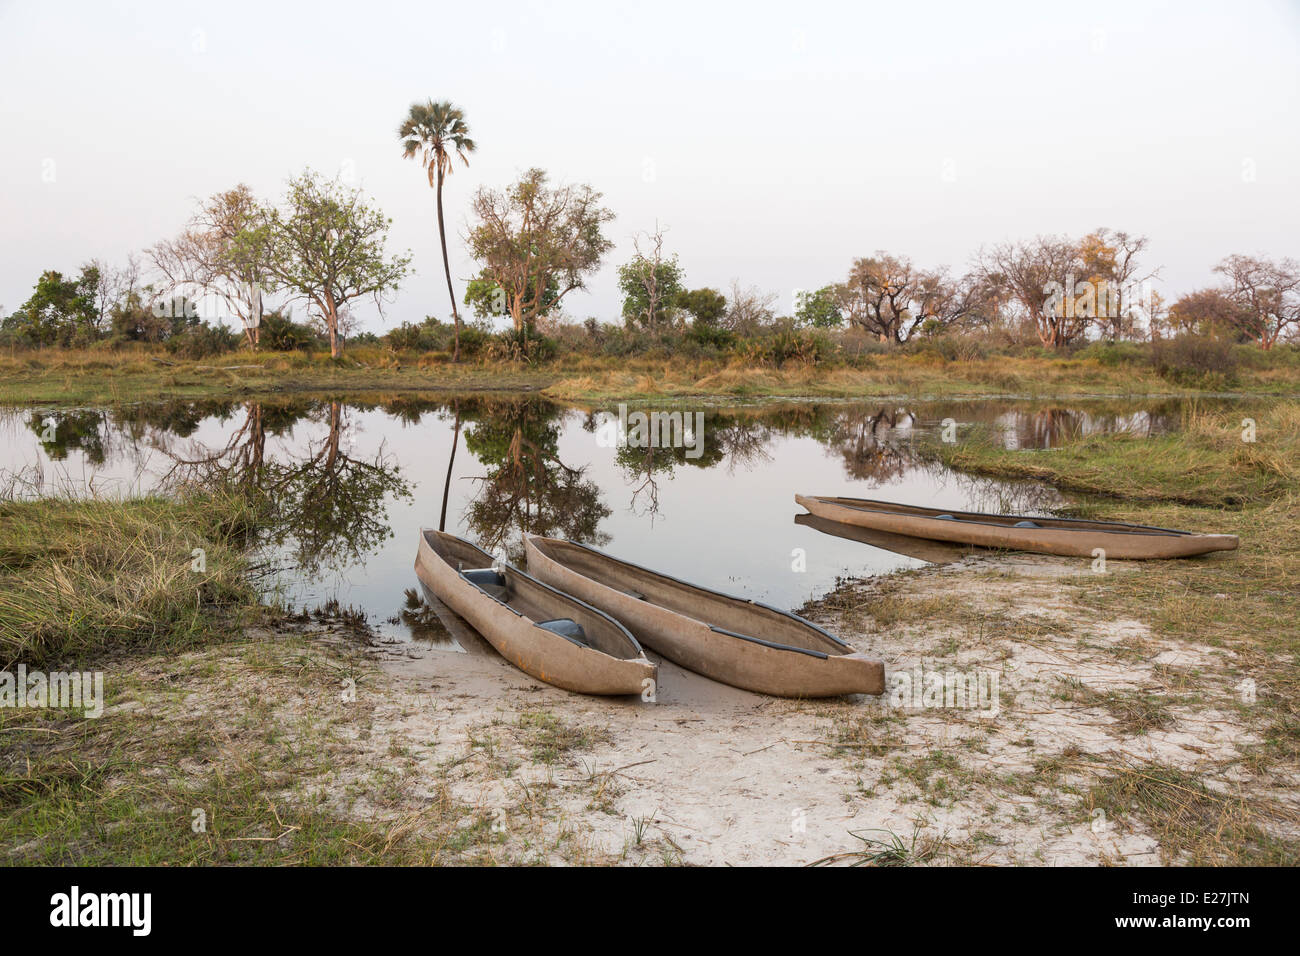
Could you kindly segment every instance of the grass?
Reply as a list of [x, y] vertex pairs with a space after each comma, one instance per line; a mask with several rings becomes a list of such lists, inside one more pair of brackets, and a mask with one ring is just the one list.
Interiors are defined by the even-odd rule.
[[1237, 794], [1213, 792], [1198, 775], [1155, 763], [1122, 768], [1099, 781], [1088, 794], [1089, 808], [1101, 808], [1111, 820], [1140, 819], [1159, 840], [1163, 862], [1185, 865], [1296, 865], [1295, 843], [1276, 836], [1272, 829], [1283, 824], [1295, 825], [1296, 812]]
[[0, 667], [21, 660], [33, 666], [83, 659], [110, 651], [175, 649], [234, 633], [259, 602], [246, 574], [247, 560], [239, 543], [251, 519], [246, 501], [234, 494], [194, 494], [179, 499], [147, 498], [125, 501], [63, 497], [0, 500]]
[[580, 726], [564, 721], [549, 711], [526, 711], [519, 716], [517, 726], [522, 732], [534, 762], [544, 764], [554, 764], [563, 756], [573, 751], [590, 749], [598, 743], [607, 742], [611, 739], [608, 729], [603, 727]]
[[858, 849], [833, 855], [813, 862], [810, 866], [818, 866], [843, 863], [853, 866], [902, 867], [921, 865], [933, 861], [945, 847], [945, 839], [928, 836], [922, 837], [919, 827], [914, 829], [910, 839], [906, 841], [893, 831], [880, 829], [861, 831], [851, 831], [851, 835], [863, 845]]
[[[900, 353], [874, 356], [851, 363], [829, 363], [820, 365], [754, 366], [740, 362], [635, 360], [616, 364], [600, 358], [572, 359], [553, 366], [559, 380], [544, 389], [549, 398], [571, 401], [610, 400], [682, 396], [884, 397], [905, 396], [914, 399], [1005, 396], [1113, 395], [1120, 394], [1175, 395], [1197, 394], [1194, 390], [1177, 387], [1145, 367], [1112, 367], [1086, 357], [1037, 358], [1002, 356], [980, 359], [948, 361], [934, 354]], [[1238, 383], [1242, 389], [1262, 393], [1296, 393], [1300, 383], [1290, 369], [1268, 369], [1247, 375]]]
[[[1002, 448], [989, 431], [977, 430], [958, 444], [935, 444], [931, 452], [946, 465], [964, 472], [1002, 478], [1040, 480], [1065, 491], [1132, 502], [1168, 503], [1217, 508], [1238, 508], [1270, 502], [1297, 488], [1300, 477], [1300, 402], [1280, 401], [1256, 404], [1228, 417], [1226, 413], [1208, 411], [1190, 402], [1184, 407], [1180, 429], [1172, 434], [1147, 438], [1121, 433], [1081, 437], [1052, 450], [1026, 451]], [[1255, 421], [1253, 441], [1247, 441], [1246, 419]]]
[[[148, 658], [114, 668], [106, 685], [113, 710], [97, 721], [69, 712], [7, 708], [0, 711], [0, 858], [10, 863], [53, 865], [385, 864], [416, 865], [486, 860], [501, 841], [489, 813], [454, 798], [444, 779], [429, 781], [427, 798], [411, 799], [412, 761], [396, 759], [368, 763], [368, 773], [349, 775], [348, 760], [355, 739], [365, 739], [371, 715], [364, 701], [345, 705], [339, 700], [337, 674], [349, 664], [342, 652], [323, 652], [304, 638], [279, 637], [271, 643], [245, 639], [162, 660]], [[358, 813], [359, 801], [372, 808]]]
[[[107, 403], [153, 398], [236, 396], [257, 392], [305, 392], [497, 390], [542, 391], [555, 400], [584, 401], [696, 396], [758, 397], [763, 396], [859, 398], [889, 396], [919, 398], [1144, 394], [1187, 395], [1198, 391], [1173, 385], [1145, 364], [1109, 365], [1090, 355], [1052, 357], [1010, 356], [949, 360], [934, 352], [901, 351], [815, 365], [791, 364], [781, 367], [749, 364], [736, 358], [672, 358], [568, 354], [542, 365], [469, 361], [453, 365], [440, 353], [394, 352], [374, 346], [356, 346], [335, 361], [324, 353], [236, 353], [203, 360], [179, 360], [160, 349], [12, 351], [0, 357], [0, 403], [64, 402]], [[1237, 387], [1261, 394], [1296, 394], [1300, 379], [1291, 365], [1260, 362], [1243, 370]]]
[[1060, 699], [1104, 710], [1115, 720], [1115, 731], [1125, 736], [1135, 736], [1168, 727], [1175, 721], [1170, 709], [1170, 701], [1164, 696], [1143, 690], [1119, 690], [1102, 692], [1088, 686], [1076, 678], [1061, 678], [1062, 688], [1058, 695]]
[[[933, 453], [950, 466], [974, 473], [1011, 478], [1036, 478], [1060, 488], [1105, 496], [1082, 500], [1074, 510], [1082, 516], [1237, 534], [1240, 550], [1191, 560], [1142, 562], [1138, 573], [1081, 575], [1071, 581], [1080, 604], [1115, 618], [1130, 617], [1146, 624], [1154, 636], [1178, 645], [1219, 647], [1231, 651], [1231, 665], [1223, 675], [1200, 674], [1190, 689], [1184, 676], [1174, 675], [1180, 687], [1228, 701], [1260, 741], [1239, 745], [1241, 769], [1250, 775], [1254, 787], [1232, 796], [1211, 787], [1216, 769], [1198, 775], [1163, 766], [1110, 766], [1090, 798], [1109, 813], [1135, 815], [1155, 831], [1167, 860], [1191, 863], [1295, 863], [1296, 840], [1278, 835], [1281, 821], [1296, 829], [1295, 811], [1281, 809], [1250, 790], [1289, 789], [1300, 769], [1300, 617], [1300, 539], [1300, 403], [1282, 399], [1227, 413], [1188, 407], [1178, 433], [1145, 441], [1117, 434], [1081, 438], [1046, 452], [1007, 452], [982, 434], [955, 446], [938, 446]], [[1145, 690], [1101, 692], [1080, 685], [1063, 691], [1073, 699], [1108, 710], [1121, 734], [1136, 735], [1178, 724], [1170, 708], [1185, 700]], [[1244, 441], [1242, 418], [1255, 419], [1255, 442]]]
[[421, 360], [417, 355], [407, 361], [378, 349], [358, 349], [335, 361], [325, 353], [237, 353], [196, 361], [176, 359], [162, 353], [141, 349], [117, 353], [100, 350], [56, 350], [0, 354], [0, 403], [25, 404], [40, 402], [107, 404], [144, 399], [236, 397], [252, 393], [323, 392], [338, 394], [373, 390], [396, 391], [532, 391], [553, 383], [559, 377], [553, 372], [517, 365], [448, 364]]

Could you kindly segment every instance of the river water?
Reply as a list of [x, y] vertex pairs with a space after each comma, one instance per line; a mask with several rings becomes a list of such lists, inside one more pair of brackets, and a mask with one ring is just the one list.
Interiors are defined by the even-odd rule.
[[[521, 565], [525, 532], [573, 538], [641, 565], [713, 588], [793, 609], [829, 591], [841, 577], [882, 574], [924, 564], [923, 557], [886, 550], [796, 523], [795, 493], [872, 497], [963, 510], [1047, 513], [1062, 502], [1042, 486], [974, 478], [953, 472], [919, 454], [922, 444], [985, 428], [1007, 447], [1029, 454], [1081, 434], [1124, 430], [1141, 438], [1179, 427], [1178, 401], [1136, 399], [1057, 402], [788, 402], [730, 406], [682, 403], [621, 409], [614, 403], [585, 408], [557, 405], [533, 396], [479, 394], [372, 399], [283, 398], [142, 403], [103, 408], [0, 407], [0, 478], [24, 492], [119, 495], [167, 491], [196, 480], [254, 483], [275, 503], [274, 530], [265, 546], [277, 567], [274, 598], [294, 608], [315, 608], [332, 599], [365, 613], [372, 628], [391, 641], [419, 637], [421, 617], [410, 604], [418, 528], [443, 526]], [[637, 411], [677, 413], [695, 429], [672, 433], [679, 447], [637, 447]]]

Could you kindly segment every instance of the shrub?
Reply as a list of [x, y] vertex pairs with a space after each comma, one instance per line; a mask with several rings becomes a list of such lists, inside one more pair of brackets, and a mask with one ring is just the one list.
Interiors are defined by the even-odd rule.
[[168, 351], [180, 357], [190, 359], [201, 359], [234, 351], [241, 343], [243, 337], [218, 324], [210, 324], [206, 321], [191, 326], [167, 339], [166, 344]]
[[1211, 389], [1229, 387], [1237, 381], [1238, 358], [1229, 344], [1215, 338], [1190, 334], [1183, 334], [1171, 339], [1163, 339], [1152, 344], [1151, 361], [1158, 375], [1179, 386]]
[[[462, 356], [474, 357], [483, 354], [493, 339], [493, 334], [489, 325], [479, 322], [463, 323], [460, 334], [460, 349]], [[445, 348], [449, 349], [451, 345], [450, 341]]]
[[736, 341], [736, 335], [729, 330], [713, 325], [697, 321], [691, 325], [685, 337], [701, 346], [712, 347], [722, 351], [733, 347]]
[[990, 351], [988, 346], [981, 340], [972, 336], [946, 334], [916, 339], [908, 343], [913, 351], [919, 354], [930, 354], [938, 356], [948, 362], [972, 361], [989, 357]]
[[767, 335], [747, 340], [739, 352], [747, 361], [781, 367], [790, 362], [809, 365], [815, 365], [824, 360], [831, 354], [832, 348], [830, 341], [823, 333], [783, 326]]
[[1078, 351], [1078, 358], [1092, 359], [1104, 366], [1111, 367], [1139, 364], [1147, 360], [1148, 354], [1139, 343], [1123, 341], [1119, 342], [1106, 342], [1098, 341], [1089, 343]]
[[309, 351], [316, 347], [318, 341], [315, 332], [307, 326], [293, 322], [276, 311], [263, 316], [259, 332], [259, 348], [274, 351], [294, 351], [298, 350]]
[[384, 339], [389, 347], [395, 350], [418, 350], [422, 349], [421, 341], [422, 337], [422, 327], [405, 321], [385, 334]]
[[526, 331], [519, 331], [511, 329], [499, 333], [491, 337], [485, 349], [485, 358], [494, 361], [526, 362], [530, 364], [536, 364], [553, 359], [558, 351], [555, 340], [536, 334], [528, 335]]

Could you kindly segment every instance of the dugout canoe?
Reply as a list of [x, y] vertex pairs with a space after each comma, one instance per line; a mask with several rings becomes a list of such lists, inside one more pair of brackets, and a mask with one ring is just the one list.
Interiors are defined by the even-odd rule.
[[437, 597], [477, 630], [503, 657], [528, 674], [566, 690], [595, 695], [640, 695], [657, 681], [657, 665], [647, 659], [638, 641], [616, 619], [510, 566], [494, 567], [493, 557], [464, 539], [431, 529], [421, 529], [415, 569], [420, 581]]
[[1193, 556], [1215, 551], [1237, 549], [1239, 541], [1235, 535], [1205, 534], [1142, 525], [1077, 519], [1033, 517], [953, 511], [867, 499], [796, 495], [796, 502], [818, 517], [890, 533], [977, 546], [1091, 558], [1096, 549], [1103, 549], [1108, 559], [1161, 559]]
[[694, 585], [563, 539], [530, 536], [526, 540], [528, 571], [542, 581], [599, 608], [619, 620], [642, 644], [681, 666], [715, 680], [747, 690], [783, 697], [828, 697], [854, 693], [881, 694], [884, 690], [884, 662], [854, 651], [852, 647], [816, 625], [789, 612]]

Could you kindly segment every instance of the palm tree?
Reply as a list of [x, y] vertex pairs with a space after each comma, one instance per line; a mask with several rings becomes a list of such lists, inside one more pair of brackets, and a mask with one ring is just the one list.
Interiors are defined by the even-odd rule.
[[399, 128], [405, 158], [419, 158], [422, 167], [426, 168], [430, 186], [436, 187], [438, 224], [442, 255], [455, 326], [453, 361], [458, 361], [460, 322], [450, 271], [445, 232], [442, 197], [444, 178], [452, 172], [452, 152], [468, 166], [468, 154], [477, 148], [470, 136], [463, 111], [447, 101], [412, 104], [408, 115]]

